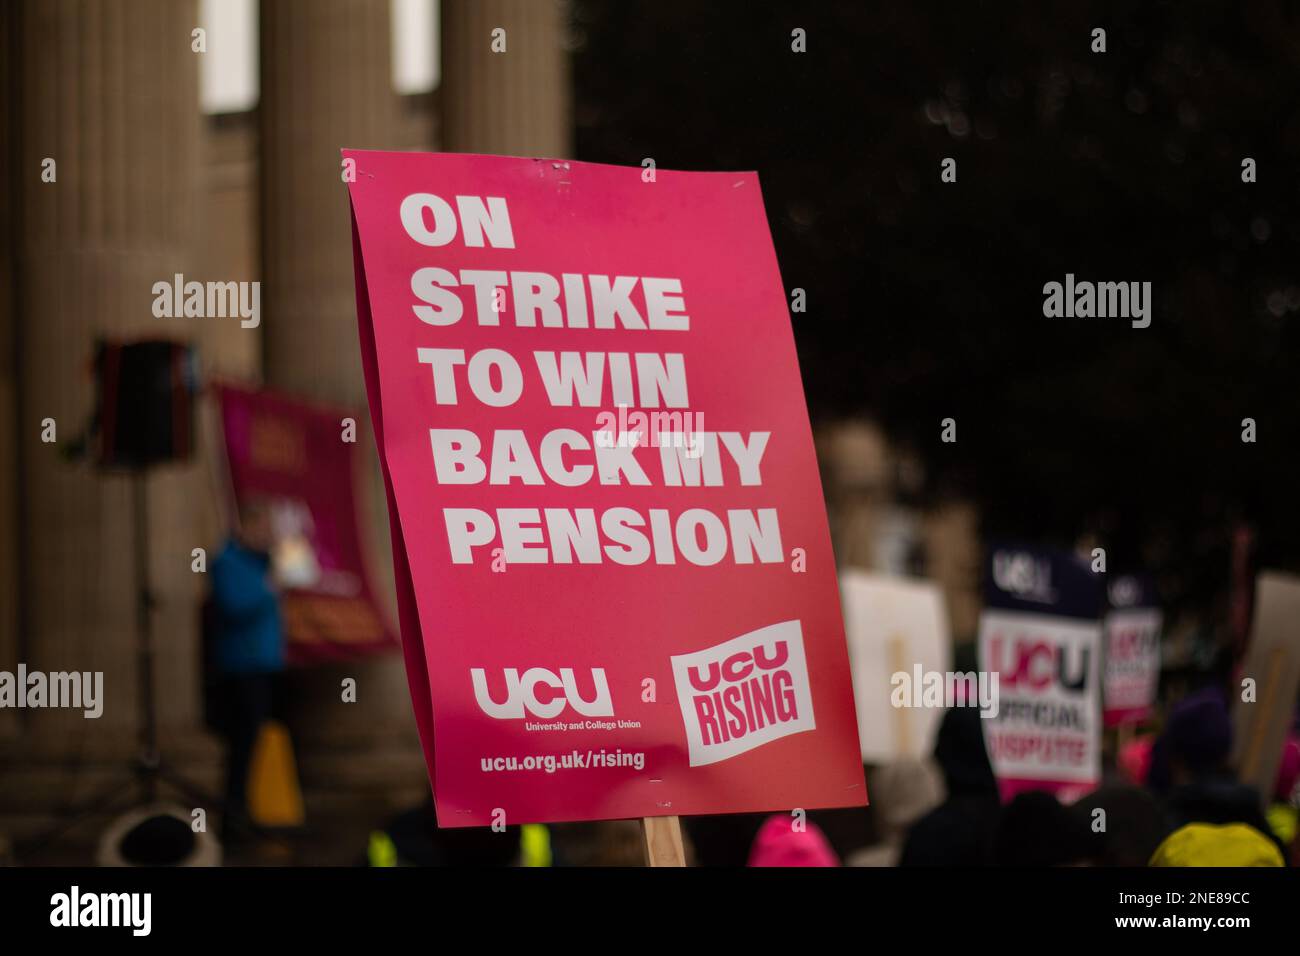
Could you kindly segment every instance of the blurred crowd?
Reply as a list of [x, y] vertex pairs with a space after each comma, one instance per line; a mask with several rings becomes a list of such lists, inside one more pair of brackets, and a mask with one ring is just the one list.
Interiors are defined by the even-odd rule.
[[[1159, 732], [1134, 736], [1117, 749], [1101, 787], [1069, 804], [1049, 792], [1028, 791], [1003, 801], [986, 750], [978, 709], [958, 707], [948, 711], [941, 722], [932, 758], [903, 760], [867, 769], [871, 806], [865, 809], [685, 818], [688, 861], [696, 865], [801, 866], [1019, 866], [1286, 866], [1296, 862], [1297, 805], [1300, 800], [1300, 738], [1293, 728], [1287, 739], [1274, 790], [1265, 795], [1238, 780], [1229, 764], [1233, 730], [1227, 699], [1217, 686], [1196, 691], [1169, 707]], [[510, 829], [507, 840], [483, 830], [438, 831], [430, 804], [397, 819], [372, 838], [371, 865], [485, 863], [536, 865], [637, 865], [641, 862], [638, 824], [630, 821]]]
[[[978, 712], [964, 707], [949, 710], [941, 723], [932, 759], [903, 761], [877, 768], [868, 777], [878, 838], [871, 846], [847, 853], [842, 861], [854, 866], [1284, 866], [1295, 860], [1300, 741], [1293, 729], [1288, 737], [1273, 792], [1265, 795], [1238, 780], [1229, 765], [1233, 730], [1226, 698], [1216, 687], [1191, 693], [1169, 709], [1160, 732], [1129, 739], [1120, 749], [1103, 785], [1072, 803], [1062, 803], [1051, 792], [1023, 791], [1004, 803], [987, 756]], [[785, 840], [802, 848], [798, 855], [787, 846], [779, 859], [809, 865], [835, 865], [840, 862], [821, 833], [811, 828], [799, 835], [783, 820], [780, 826]], [[749, 860], [752, 866], [776, 860], [769, 854], [778, 817], [764, 824]]]
[[[1281, 867], [1297, 863], [1297, 818], [1300, 801], [1300, 728], [1294, 711], [1272, 791], [1264, 795], [1238, 779], [1231, 765], [1234, 731], [1224, 675], [1168, 703], [1148, 734], [1131, 727], [1107, 732], [1104, 778], [1101, 787], [1069, 803], [1046, 791], [1002, 792], [989, 759], [980, 709], [959, 706], [948, 710], [940, 721], [931, 756], [866, 767], [870, 804], [864, 808], [683, 818], [686, 862], [704, 866], [1262, 866]], [[226, 783], [218, 833], [196, 832], [185, 810], [146, 808], [118, 820], [100, 839], [101, 864], [202, 865], [223, 862], [275, 862], [265, 851], [280, 845], [292, 860], [291, 830], [258, 823], [248, 801], [255, 746], [275, 717], [276, 678], [284, 668], [282, 621], [270, 558], [271, 536], [266, 503], [254, 499], [241, 508], [239, 525], [214, 563], [211, 594], [204, 613], [208, 724], [226, 740]], [[636, 866], [644, 861], [639, 821], [620, 821], [439, 830], [431, 798], [374, 826], [352, 855], [356, 864], [370, 866]], [[299, 806], [288, 819], [302, 818]]]

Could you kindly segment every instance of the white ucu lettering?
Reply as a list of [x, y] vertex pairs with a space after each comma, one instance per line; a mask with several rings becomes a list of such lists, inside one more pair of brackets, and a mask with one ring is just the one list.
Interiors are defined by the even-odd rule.
[[[554, 718], [563, 711], [566, 703], [581, 715], [591, 717], [610, 716], [614, 714], [611, 697], [603, 668], [592, 668], [593, 697], [589, 700], [582, 698], [572, 668], [561, 668], [558, 675], [545, 668], [536, 667], [526, 670], [521, 677], [516, 668], [506, 668], [504, 672], [506, 689], [505, 701], [499, 703], [493, 699], [488, 687], [485, 671], [479, 667], [470, 670], [476, 701], [485, 714], [497, 719], [523, 719], [527, 714], [544, 719]], [[546, 687], [555, 692], [545, 702], [538, 697], [538, 687]]]

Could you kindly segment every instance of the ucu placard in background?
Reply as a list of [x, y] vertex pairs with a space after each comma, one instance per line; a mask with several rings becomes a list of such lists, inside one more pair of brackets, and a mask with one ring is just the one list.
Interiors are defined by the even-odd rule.
[[816, 726], [800, 621], [792, 620], [759, 629], [704, 650], [671, 657], [674, 679], [689, 746], [689, 764], [693, 767], [725, 760], [791, 734], [814, 730]]
[[571, 668], [560, 668], [558, 676], [547, 668], [533, 667], [520, 674], [517, 668], [504, 668], [504, 700], [498, 702], [489, 688], [485, 669], [474, 668], [470, 671], [474, 694], [479, 707], [488, 716], [499, 719], [522, 719], [529, 715], [544, 719], [556, 718], [568, 706], [581, 715], [589, 717], [607, 717], [615, 714], [604, 668], [591, 668], [591, 689], [585, 699]]
[[1000, 691], [997, 717], [982, 722], [987, 751], [1005, 799], [1025, 789], [1049, 790], [1068, 801], [1099, 784], [1101, 773], [1101, 611], [1104, 574], [1093, 570], [1089, 559], [1065, 552], [1033, 546], [993, 544], [988, 559], [984, 610], [980, 617], [978, 649], [981, 672], [998, 675]]

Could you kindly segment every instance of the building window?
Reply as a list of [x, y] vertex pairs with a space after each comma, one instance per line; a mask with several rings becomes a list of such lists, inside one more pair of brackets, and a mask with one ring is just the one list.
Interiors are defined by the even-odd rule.
[[200, 105], [206, 115], [247, 112], [255, 108], [259, 98], [258, 53], [258, 0], [200, 0], [199, 24], [206, 32], [206, 52], [200, 56]]
[[439, 0], [390, 0], [390, 21], [392, 33], [392, 79], [394, 88], [401, 96], [428, 93], [437, 88], [440, 77], [439, 48]]

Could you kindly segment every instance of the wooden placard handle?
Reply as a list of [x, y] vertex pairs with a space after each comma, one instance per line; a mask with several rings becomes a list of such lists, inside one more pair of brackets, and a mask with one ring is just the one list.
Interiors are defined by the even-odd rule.
[[[910, 724], [910, 711], [906, 708], [894, 708], [894, 718], [897, 754], [900, 758], [913, 756], [911, 743]], [[894, 635], [888, 641], [888, 652], [893, 673], [907, 673], [906, 658], [904, 638], [900, 635]], [[914, 694], [921, 694], [921, 688], [914, 688]]]
[[680, 821], [678, 816], [642, 817], [642, 828], [646, 866], [655, 867], [673, 866], [684, 867], [685, 863]]
[[1242, 758], [1237, 768], [1240, 780], [1260, 784], [1261, 791], [1267, 799], [1269, 788], [1266, 782], [1255, 781], [1263, 759], [1263, 748], [1270, 731], [1269, 719], [1277, 710], [1276, 706], [1281, 684], [1280, 674], [1286, 659], [1282, 647], [1275, 647], [1270, 650], [1262, 675], [1263, 695], [1254, 720], [1248, 730], [1249, 735]]

